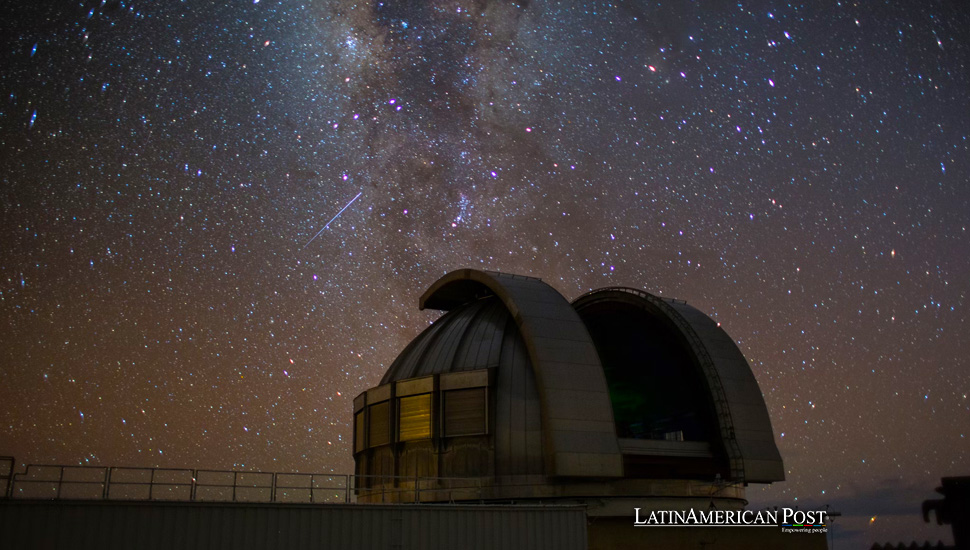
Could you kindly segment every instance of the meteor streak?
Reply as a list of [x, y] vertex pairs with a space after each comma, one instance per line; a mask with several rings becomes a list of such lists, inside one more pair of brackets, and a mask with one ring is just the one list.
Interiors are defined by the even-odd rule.
[[328, 228], [331, 223], [335, 220], [361, 196], [363, 192], [360, 192], [352, 199], [319, 231], [303, 246], [303, 250], [324, 231]]

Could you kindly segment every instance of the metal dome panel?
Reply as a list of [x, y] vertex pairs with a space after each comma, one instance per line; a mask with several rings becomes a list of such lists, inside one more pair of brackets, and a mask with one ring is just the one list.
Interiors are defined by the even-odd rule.
[[492, 297], [476, 300], [449, 312], [437, 320], [412, 341], [392, 364], [381, 381], [382, 385], [390, 382], [441, 373], [480, 369], [498, 366], [505, 346], [515, 349], [506, 334], [512, 322], [512, 329], [517, 333], [510, 315], [499, 299]]
[[560, 476], [603, 477], [620, 477], [623, 472], [622, 458], [616, 436], [608, 390], [596, 350], [583, 322], [562, 295], [539, 279], [501, 273], [464, 269], [449, 273], [433, 284], [422, 296], [419, 303], [420, 308], [465, 311], [465, 305], [489, 296], [497, 297], [514, 321], [524, 342], [533, 371], [541, 405], [543, 452], [547, 473]]

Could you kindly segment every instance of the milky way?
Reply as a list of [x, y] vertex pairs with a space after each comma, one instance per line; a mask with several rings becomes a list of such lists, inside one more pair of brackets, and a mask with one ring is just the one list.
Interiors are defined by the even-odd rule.
[[[683, 2], [570, 5], [545, 2], [142, 2], [16, 3], [0, 21], [0, 202], [0, 450], [21, 462], [351, 472], [351, 399], [377, 382], [398, 351], [437, 314], [417, 311], [417, 296], [453, 268], [472, 267], [540, 276], [570, 298], [597, 287], [622, 284], [686, 300], [714, 317], [739, 342], [765, 394], [789, 479], [767, 489], [748, 487], [753, 504], [831, 504], [845, 513], [843, 537], [859, 544], [914, 539], [919, 505], [945, 475], [968, 474], [970, 398], [967, 292], [970, 281], [970, 73], [969, 14], [955, 3], [820, 4]], [[945, 538], [945, 531], [927, 527], [925, 538]]]

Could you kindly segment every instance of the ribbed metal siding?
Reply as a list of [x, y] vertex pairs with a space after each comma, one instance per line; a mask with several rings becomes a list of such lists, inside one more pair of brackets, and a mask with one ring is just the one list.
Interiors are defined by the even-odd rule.
[[495, 407], [489, 431], [495, 438], [495, 475], [543, 474], [543, 455], [540, 399], [531, 362], [525, 342], [517, 325], [501, 300], [493, 296], [471, 302], [447, 313], [415, 339], [400, 355], [385, 375], [382, 383], [433, 374], [497, 367], [495, 399], [488, 407]]
[[[471, 302], [462, 307], [447, 313], [436, 321], [411, 342], [392, 364], [381, 381], [382, 385], [392, 381], [409, 379], [427, 375], [478, 369], [498, 366], [504, 345], [509, 341], [504, 337], [509, 330], [513, 331], [519, 339], [518, 330], [503, 303], [495, 296]], [[527, 352], [523, 346], [522, 352], [527, 360]]]
[[558, 550], [581, 550], [587, 548], [586, 508], [579, 506], [362, 505], [301, 505], [83, 502], [71, 501], [0, 501], [0, 547], [23, 549], [89, 549], [96, 550], [136, 548], [148, 550], [169, 548], [255, 550], [283, 549], [290, 550], [333, 548], [350, 550], [427, 549], [509, 550], [519, 548]]
[[497, 476], [531, 474], [543, 474], [542, 428], [540, 399], [531, 362], [524, 341], [513, 320], [509, 318], [507, 328], [504, 333], [505, 341], [502, 347], [501, 365], [497, 373], [495, 407], [495, 460]]
[[[550, 286], [538, 279], [462, 268], [445, 275], [429, 287], [419, 301], [419, 308], [445, 309], [457, 313], [463, 312], [472, 302], [490, 294], [500, 299], [514, 321], [524, 341], [533, 370], [542, 411], [542, 433], [544, 469], [547, 474], [568, 477], [622, 477], [623, 468], [606, 380], [595, 347], [583, 322], [565, 298]], [[393, 378], [385, 376], [385, 383]]]

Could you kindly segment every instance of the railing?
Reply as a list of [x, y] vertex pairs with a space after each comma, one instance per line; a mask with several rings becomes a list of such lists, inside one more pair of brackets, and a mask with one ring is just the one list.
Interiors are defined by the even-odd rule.
[[353, 476], [343, 474], [319, 473], [307, 474], [153, 468], [103, 467], [48, 465], [28, 465], [25, 472], [12, 474], [9, 478], [6, 494], [8, 498], [19, 499], [122, 500], [251, 502], [285, 503], [349, 503], [353, 494]]
[[282, 473], [186, 469], [50, 465], [27, 465], [25, 472], [13, 473], [13, 457], [0, 457], [0, 498], [51, 500], [86, 500], [212, 502], [299, 503], [380, 503], [433, 502], [481, 499], [482, 495], [481, 478], [416, 477], [322, 473]]
[[13, 474], [14, 458], [6, 456], [0, 456], [0, 498], [5, 498], [9, 496], [11, 485], [11, 478]]
[[379, 475], [368, 475], [366, 476], [355, 476], [355, 500], [360, 503], [409, 503], [469, 501], [480, 500], [485, 497], [482, 477], [383, 476]]

